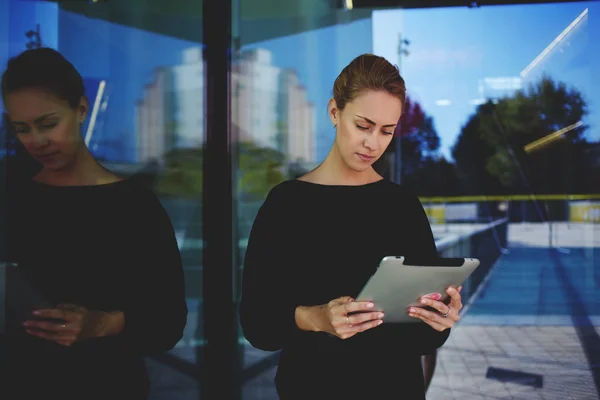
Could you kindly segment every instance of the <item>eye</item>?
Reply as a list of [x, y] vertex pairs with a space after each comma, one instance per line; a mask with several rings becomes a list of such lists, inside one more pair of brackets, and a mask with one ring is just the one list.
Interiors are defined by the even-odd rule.
[[389, 132], [383, 131], [382, 133], [386, 135], [393, 135], [393, 132]]
[[15, 134], [22, 134], [27, 132], [29, 130], [25, 127], [21, 126], [12, 126], [12, 132]]
[[369, 128], [364, 126], [358, 125], [358, 124], [356, 125], [358, 129], [363, 130], [368, 130]]
[[43, 129], [50, 129], [54, 128], [57, 124], [55, 123], [52, 123], [48, 124], [44, 124], [40, 126]]

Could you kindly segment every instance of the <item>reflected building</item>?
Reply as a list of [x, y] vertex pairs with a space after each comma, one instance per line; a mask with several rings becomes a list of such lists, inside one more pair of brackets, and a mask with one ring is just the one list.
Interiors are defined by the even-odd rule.
[[498, 77], [485, 77], [479, 80], [478, 89], [479, 98], [475, 99], [471, 101], [473, 105], [480, 105], [486, 103], [488, 100], [497, 101], [503, 98], [511, 97], [515, 95], [515, 93], [523, 88], [523, 79], [518, 76], [500, 76]]
[[166, 152], [166, 141], [167, 136], [166, 127], [164, 122], [165, 116], [164, 102], [165, 92], [165, 80], [167, 73], [167, 69], [161, 68], [156, 70], [153, 83], [146, 85], [144, 89], [144, 96], [143, 100], [138, 101], [135, 108], [135, 122], [137, 142], [137, 154], [136, 161], [139, 163], [146, 163], [153, 160], [161, 160]]
[[[239, 141], [252, 143], [257, 146], [277, 150], [284, 154], [289, 162], [315, 163], [315, 124], [314, 105], [307, 100], [307, 93], [294, 70], [280, 68], [273, 64], [272, 53], [264, 49], [255, 49], [242, 52], [232, 67], [231, 78], [231, 123]], [[190, 48], [183, 53], [183, 64], [156, 69], [152, 82], [145, 86], [143, 98], [136, 104], [136, 129], [138, 145], [137, 163], [146, 163], [152, 160], [163, 161], [165, 154], [174, 149], [201, 147], [204, 135], [204, 114], [197, 111], [204, 109], [204, 64], [201, 48]]]

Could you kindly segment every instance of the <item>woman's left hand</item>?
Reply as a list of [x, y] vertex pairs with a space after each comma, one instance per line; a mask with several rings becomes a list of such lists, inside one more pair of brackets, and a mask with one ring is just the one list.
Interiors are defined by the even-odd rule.
[[456, 322], [460, 319], [459, 313], [463, 306], [460, 293], [462, 286], [457, 289], [451, 287], [447, 289], [447, 292], [450, 297], [450, 302], [447, 304], [437, 300], [441, 297], [425, 296], [420, 299], [421, 304], [430, 307], [438, 311], [430, 311], [420, 307], [413, 307], [409, 308], [409, 316], [420, 319], [432, 327], [436, 330], [441, 332], [453, 327]]
[[71, 346], [81, 338], [81, 334], [88, 320], [88, 310], [84, 307], [71, 304], [61, 304], [56, 307], [58, 308], [37, 310], [32, 313], [37, 317], [45, 319], [57, 320], [53, 321], [27, 320], [23, 324], [27, 333], [48, 340], [54, 341], [67, 347]]

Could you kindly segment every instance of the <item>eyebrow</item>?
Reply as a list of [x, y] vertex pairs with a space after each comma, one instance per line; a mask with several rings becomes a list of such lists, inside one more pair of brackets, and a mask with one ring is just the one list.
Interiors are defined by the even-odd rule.
[[[53, 112], [51, 113], [45, 114], [35, 119], [34, 122], [36, 123], [40, 122], [45, 119], [49, 117], [54, 116], [58, 113], [54, 112]], [[17, 121], [12, 121], [13, 124], [17, 124], [22, 125], [26, 124], [25, 122]]]
[[[376, 125], [376, 123], [368, 118], [365, 117], [360, 115], [356, 114], [356, 116], [363, 119], [367, 122], [373, 125]], [[388, 125], [383, 125], [383, 127], [394, 127], [398, 124], [386, 124]]]

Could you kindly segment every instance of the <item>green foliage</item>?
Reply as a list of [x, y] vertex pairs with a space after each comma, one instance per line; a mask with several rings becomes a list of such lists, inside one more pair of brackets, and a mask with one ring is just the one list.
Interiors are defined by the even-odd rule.
[[576, 179], [584, 175], [589, 160], [585, 154], [586, 141], [584, 135], [587, 127], [583, 125], [566, 133], [559, 139], [528, 153], [524, 149], [526, 145], [580, 121], [587, 113], [586, 103], [578, 91], [545, 76], [537, 83], [511, 97], [501, 99], [495, 104], [491, 101], [479, 107], [464, 126], [453, 149], [453, 154], [462, 184], [467, 193], [569, 193], [586, 192], [589, 188], [583, 179]]
[[280, 183], [286, 179], [282, 171], [285, 158], [282, 153], [273, 149], [256, 147], [253, 143], [242, 143], [239, 147], [239, 183], [241, 192], [244, 197], [249, 200], [260, 200], [265, 198], [271, 188]]
[[[418, 103], [407, 101], [402, 122], [402, 133], [393, 140], [401, 140], [402, 184], [419, 195], [424, 196], [457, 195], [458, 182], [456, 170], [453, 164], [439, 156], [440, 139], [435, 128], [433, 119], [424, 112]], [[389, 146], [395, 149], [395, 142]]]
[[203, 162], [203, 149], [199, 148], [175, 149], [165, 156], [165, 170], [161, 173], [157, 183], [156, 192], [162, 195], [184, 198], [198, 198], [202, 196], [203, 172], [202, 166]]
[[[264, 199], [271, 188], [285, 179], [284, 175], [281, 171], [284, 160], [284, 156], [276, 150], [258, 147], [251, 143], [240, 143], [238, 147], [238, 157], [233, 157], [239, 162], [234, 171], [239, 186], [238, 191], [243, 199]], [[165, 158], [165, 170], [159, 177], [156, 190], [160, 195], [182, 198], [198, 198], [202, 196], [203, 174], [203, 158], [204, 150], [200, 148], [173, 149]]]

